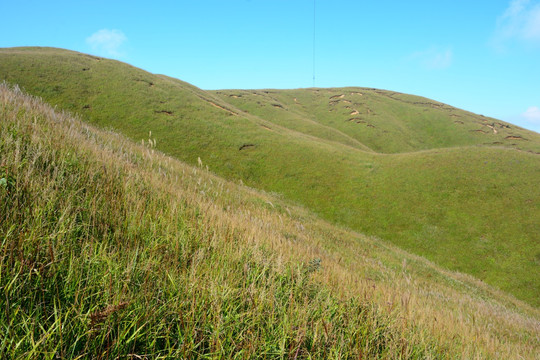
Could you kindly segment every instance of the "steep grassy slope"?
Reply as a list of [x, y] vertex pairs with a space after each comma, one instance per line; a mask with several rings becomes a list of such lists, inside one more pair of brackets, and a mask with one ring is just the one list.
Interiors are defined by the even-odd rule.
[[225, 181], [201, 169], [192, 168], [156, 152], [151, 146], [136, 145], [114, 133], [97, 130], [7, 86], [0, 84], [0, 288], [2, 292], [0, 318], [0, 355], [1, 359], [112, 358], [263, 358], [441, 358], [533, 358], [540, 350], [540, 312], [469, 277], [439, 269], [427, 261], [387, 245], [325, 223], [304, 210], [272, 197]]
[[[80, 113], [84, 119], [103, 127], [116, 129], [137, 141], [148, 140], [149, 130], [156, 148], [195, 165], [199, 158], [213, 171], [230, 179], [240, 179], [251, 186], [274, 192], [308, 207], [326, 219], [387, 240], [450, 268], [470, 273], [535, 305], [540, 305], [540, 246], [538, 242], [540, 210], [540, 157], [534, 153], [540, 144], [538, 134], [501, 123], [492, 129], [483, 123], [483, 118], [441, 105], [412, 104], [418, 98], [372, 90], [294, 90], [269, 93], [255, 91], [265, 110], [257, 110], [257, 101], [242, 101], [228, 92], [232, 105], [216, 96], [174, 79], [151, 74], [122, 63], [58, 49], [18, 48], [0, 50], [0, 77], [14, 83], [58, 106]], [[379, 132], [370, 134], [356, 130], [364, 123], [348, 122], [346, 118], [359, 109], [360, 97], [375, 113], [377, 122], [365, 127]], [[396, 152], [400, 148], [402, 154], [380, 154], [374, 150]], [[481, 146], [473, 144], [502, 142], [496, 146]], [[409, 152], [431, 146], [437, 149]], [[492, 133], [471, 132], [473, 128]], [[417, 123], [415, 116], [424, 113], [429, 114], [420, 117]]]

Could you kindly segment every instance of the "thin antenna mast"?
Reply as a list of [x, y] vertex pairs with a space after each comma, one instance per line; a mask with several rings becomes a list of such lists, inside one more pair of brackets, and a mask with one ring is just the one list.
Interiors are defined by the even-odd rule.
[[313, 65], [312, 63], [313, 71], [313, 87], [315, 87], [315, 51], [316, 35], [315, 31], [316, 27], [316, 0], [313, 0], [313, 52], [312, 57]]

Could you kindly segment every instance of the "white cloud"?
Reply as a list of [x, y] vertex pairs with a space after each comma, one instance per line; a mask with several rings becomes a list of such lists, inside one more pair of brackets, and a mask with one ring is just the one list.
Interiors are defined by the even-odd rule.
[[522, 117], [529, 122], [533, 123], [540, 124], [540, 108], [535, 106], [530, 106], [522, 115]]
[[492, 40], [493, 45], [499, 49], [504, 49], [506, 45], [509, 41], [517, 40], [528, 43], [536, 44], [540, 45], [540, 1], [536, 0], [512, 0], [506, 10], [497, 20], [496, 28]]
[[524, 29], [524, 34], [525, 38], [537, 41], [540, 41], [540, 2], [530, 11], [528, 15], [528, 19]]
[[122, 46], [127, 40], [127, 38], [123, 32], [119, 30], [113, 29], [112, 30], [106, 29], [101, 29], [90, 36], [86, 39], [86, 43], [95, 51], [104, 55], [114, 57], [121, 57], [125, 54], [121, 51]]
[[424, 67], [431, 70], [436, 70], [445, 69], [451, 66], [453, 59], [453, 51], [449, 48], [432, 47], [426, 50], [417, 52], [412, 54], [409, 58], [420, 63]]

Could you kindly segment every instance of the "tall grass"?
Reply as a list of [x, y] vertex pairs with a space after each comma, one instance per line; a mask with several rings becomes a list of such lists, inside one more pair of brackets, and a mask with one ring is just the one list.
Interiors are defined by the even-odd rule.
[[2, 332], [1, 358], [94, 358], [255, 357], [281, 358], [372, 356], [400, 357], [399, 353], [390, 354], [398, 340], [402, 353], [417, 357], [437, 350], [405, 342], [369, 305], [354, 301], [343, 302], [309, 279], [314, 269], [292, 264], [275, 268], [272, 254], [247, 243], [249, 234], [237, 231], [224, 219], [210, 219], [205, 210], [209, 203], [198, 205], [178, 195], [170, 185], [172, 174], [160, 164], [154, 164], [150, 151], [131, 147], [113, 149], [114, 135], [103, 135], [29, 97], [8, 89], [3, 85], [1, 89], [2, 104], [1, 141], [3, 187], [0, 193], [2, 311], [0, 317]]
[[1, 359], [112, 358], [357, 358], [503, 358], [534, 357], [538, 349], [538, 312], [464, 276], [439, 270], [430, 263], [373, 240], [328, 225], [308, 213], [270, 196], [228, 183], [200, 169], [189, 167], [150, 148], [135, 144], [114, 133], [98, 130], [2, 83], [0, 90], [0, 349]]

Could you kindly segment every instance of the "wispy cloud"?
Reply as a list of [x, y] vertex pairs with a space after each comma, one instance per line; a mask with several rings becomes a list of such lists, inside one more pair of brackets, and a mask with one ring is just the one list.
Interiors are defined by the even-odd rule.
[[527, 110], [520, 114], [519, 115], [510, 117], [506, 120], [527, 129], [535, 131], [540, 133], [540, 108], [537, 106], [530, 106]]
[[540, 124], [540, 108], [535, 106], [530, 106], [522, 115], [522, 117], [527, 121], [536, 124]]
[[540, 45], [540, 1], [536, 0], [512, 0], [505, 11], [497, 20], [496, 28], [492, 38], [492, 43], [497, 49], [502, 50], [506, 47], [509, 42], [517, 40], [526, 43]]
[[438, 70], [445, 69], [451, 66], [453, 61], [453, 53], [452, 49], [448, 47], [444, 48], [438, 47], [432, 47], [426, 50], [415, 52], [409, 56], [409, 59], [418, 62], [422, 66], [427, 69], [434, 70]]
[[122, 46], [127, 40], [127, 38], [123, 32], [119, 30], [113, 29], [112, 30], [106, 29], [101, 29], [90, 36], [86, 39], [86, 43], [95, 51], [106, 56], [117, 57], [122, 57], [124, 54], [122, 50]]

